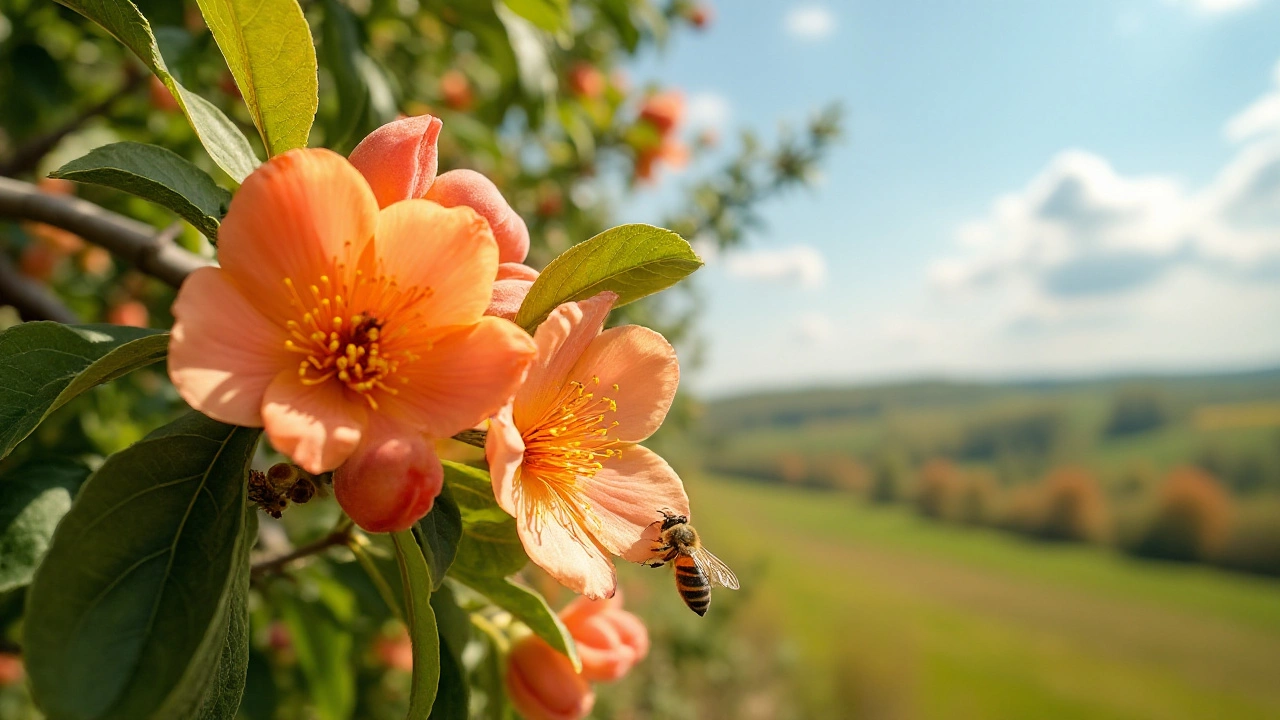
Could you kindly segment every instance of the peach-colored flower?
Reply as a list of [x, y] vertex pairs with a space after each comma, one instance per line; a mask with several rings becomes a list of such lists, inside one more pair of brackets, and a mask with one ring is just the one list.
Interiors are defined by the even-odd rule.
[[590, 713], [595, 701], [595, 695], [588, 681], [574, 669], [569, 659], [535, 635], [529, 635], [515, 642], [508, 656], [505, 683], [511, 702], [526, 720], [580, 720]]
[[640, 118], [649, 123], [662, 135], [668, 135], [679, 126], [683, 119], [685, 110], [685, 103], [683, 93], [673, 90], [653, 94], [647, 97], [642, 105], [640, 112]]
[[595, 600], [580, 596], [560, 611], [559, 615], [575, 642], [582, 665], [582, 675], [590, 681], [613, 681], [622, 677], [647, 655], [649, 648], [649, 639], [646, 627], [639, 617], [622, 609], [621, 592], [608, 599]]
[[594, 599], [612, 596], [617, 583], [610, 554], [638, 562], [651, 556], [654, 522], [663, 507], [687, 515], [688, 503], [680, 478], [657, 454], [637, 445], [659, 428], [675, 396], [679, 373], [675, 351], [659, 333], [635, 325], [600, 331], [617, 295], [605, 292], [583, 302], [563, 304], [535, 331], [538, 356], [512, 402], [491, 420], [486, 449], [497, 501], [516, 520], [518, 532], [528, 556], [565, 586]]
[[447, 209], [426, 200], [402, 201], [380, 211], [370, 186], [347, 160], [327, 150], [298, 149], [274, 157], [249, 176], [233, 199], [219, 232], [220, 268], [197, 269], [184, 283], [175, 302], [168, 370], [177, 390], [192, 407], [222, 422], [264, 428], [273, 445], [310, 473], [335, 470], [335, 496], [353, 520], [369, 531], [404, 529], [428, 511], [440, 488], [443, 472], [426, 437], [445, 437], [476, 425], [512, 396], [533, 356], [535, 345], [520, 329], [503, 319], [483, 317], [497, 270], [497, 246], [485, 221], [468, 208]]
[[528, 254], [529, 236], [526, 224], [504, 199], [496, 186], [485, 176], [470, 170], [454, 170], [437, 176], [438, 164], [437, 141], [443, 125], [439, 119], [427, 114], [399, 119], [382, 126], [365, 138], [351, 153], [350, 160], [369, 182], [381, 208], [409, 198], [426, 198], [446, 207], [466, 206], [472, 208], [489, 223], [499, 250], [499, 263], [521, 263]]
[[536, 270], [519, 263], [502, 263], [499, 267], [497, 278], [494, 283], [490, 304], [484, 314], [514, 320], [520, 307], [539, 274]]
[[111, 324], [144, 328], [149, 326], [150, 321], [149, 312], [147, 306], [138, 300], [127, 300], [111, 306], [107, 313], [107, 322]]
[[464, 111], [470, 108], [474, 102], [474, 96], [470, 81], [463, 73], [454, 68], [445, 72], [440, 79], [441, 95], [447, 107], [455, 110]]

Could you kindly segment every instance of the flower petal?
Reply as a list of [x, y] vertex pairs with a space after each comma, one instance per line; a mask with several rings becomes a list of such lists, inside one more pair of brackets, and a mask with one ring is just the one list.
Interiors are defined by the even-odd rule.
[[371, 419], [362, 441], [350, 458], [335, 471], [333, 480], [336, 499], [346, 513], [363, 529], [370, 532], [392, 532], [407, 529], [429, 512], [442, 487], [444, 471], [432, 445], [413, 427], [376, 414]]
[[528, 230], [524, 221], [511, 207], [491, 180], [474, 170], [458, 169], [438, 175], [425, 197], [446, 207], [466, 206], [472, 208], [484, 218], [491, 228], [498, 245], [501, 262], [522, 262], [527, 256], [530, 243]]
[[422, 316], [413, 322], [432, 327], [472, 323], [483, 314], [490, 300], [491, 289], [498, 266], [496, 245], [484, 220], [469, 208], [446, 208], [429, 201], [411, 200], [394, 204], [379, 213], [375, 245], [380, 271], [393, 278], [402, 288], [429, 288], [429, 297], [414, 304], [411, 309]]
[[563, 525], [549, 514], [540, 516], [523, 507], [517, 517], [517, 530], [529, 558], [563, 585], [573, 591], [593, 599], [600, 599], [612, 596], [616, 589], [616, 573], [611, 561], [589, 533], [574, 521]]
[[599, 392], [616, 401], [617, 409], [608, 419], [619, 424], [610, 431], [610, 436], [625, 442], [640, 442], [654, 433], [663, 422], [675, 396], [679, 380], [679, 367], [675, 350], [660, 333], [640, 326], [623, 326], [606, 330], [592, 341], [571, 373], [571, 377], [590, 386], [598, 378]]
[[382, 401], [387, 408], [431, 437], [443, 438], [475, 426], [498, 411], [514, 394], [534, 356], [535, 346], [532, 339], [515, 325], [499, 318], [483, 317], [475, 324], [451, 328], [445, 334], [428, 339], [430, 343], [407, 349], [418, 356], [416, 360], [400, 368], [398, 372], [406, 381], [399, 389], [399, 394]]
[[508, 514], [515, 515], [514, 485], [524, 455], [525, 445], [512, 417], [512, 407], [508, 403], [490, 421], [486, 439], [486, 459], [488, 463], [495, 497], [498, 503]]
[[240, 287], [252, 295], [255, 304], [271, 319], [288, 319], [296, 315], [283, 279], [290, 278], [302, 288], [318, 282], [321, 275], [335, 272], [336, 264], [344, 261], [353, 272], [355, 261], [372, 238], [377, 219], [377, 203], [367, 182], [346, 159], [331, 151], [320, 149], [294, 149], [270, 159], [248, 177], [234, 197], [219, 230], [219, 261]]
[[353, 402], [347, 399], [341, 383], [332, 381], [308, 386], [300, 381], [295, 369], [291, 368], [280, 373], [266, 390], [262, 412], [266, 432], [273, 446], [308, 472], [319, 473], [333, 470], [343, 463], [357, 447], [367, 422], [367, 411], [361, 401]]
[[587, 300], [562, 304], [554, 310], [535, 332], [534, 339], [537, 345], [537, 357], [529, 369], [528, 376], [516, 395], [514, 417], [518, 427], [525, 428], [542, 416], [548, 404], [558, 397], [567, 382], [569, 373], [590, 343], [599, 333], [617, 295], [611, 292], [603, 292]]
[[538, 636], [528, 635], [514, 644], [508, 657], [505, 685], [512, 704], [526, 720], [580, 720], [590, 714], [595, 698], [590, 683], [575, 670], [567, 657], [552, 648]]
[[424, 197], [434, 181], [438, 167], [437, 141], [442, 128], [442, 121], [430, 115], [401, 118], [383, 125], [364, 138], [350, 154], [350, 161], [366, 178], [374, 193], [379, 207], [386, 207], [401, 200]]
[[499, 264], [496, 280], [526, 280], [531, 282], [537, 279], [539, 275], [538, 271], [526, 265], [516, 262], [503, 262]]
[[507, 320], [514, 321], [523, 302], [532, 287], [532, 281], [512, 279], [504, 279], [493, 282], [491, 301], [485, 311], [485, 315], [502, 318]]
[[641, 562], [651, 558], [660, 511], [666, 509], [686, 516], [690, 513], [688, 499], [679, 476], [659, 455], [641, 446], [630, 446], [623, 449], [620, 456], [606, 460], [603, 466], [589, 482], [584, 483], [584, 491], [601, 526], [596, 536], [601, 545], [610, 552], [632, 562]]
[[202, 268], [193, 272], [181, 286], [172, 309], [176, 321], [172, 331], [168, 361], [170, 377], [181, 396], [195, 409], [219, 421], [237, 425], [259, 427], [263, 424], [261, 409], [267, 388], [282, 369], [296, 366], [297, 359], [284, 346], [285, 332], [258, 312], [226, 273], [218, 268]]

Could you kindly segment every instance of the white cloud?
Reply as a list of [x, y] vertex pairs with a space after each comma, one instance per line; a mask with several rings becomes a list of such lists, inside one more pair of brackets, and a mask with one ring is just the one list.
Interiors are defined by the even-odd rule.
[[732, 108], [728, 99], [723, 95], [712, 92], [700, 92], [689, 97], [687, 105], [687, 124], [693, 131], [710, 129], [722, 132], [728, 124], [732, 115]]
[[1177, 4], [1187, 7], [1195, 11], [1207, 14], [1221, 14], [1239, 10], [1256, 5], [1260, 0], [1172, 0]]
[[731, 276], [768, 282], [794, 285], [805, 288], [817, 288], [824, 285], [827, 277], [827, 263], [822, 253], [812, 246], [798, 245], [776, 250], [766, 249], [734, 252], [724, 255], [726, 270]]
[[836, 26], [836, 19], [833, 13], [823, 5], [800, 5], [790, 8], [785, 18], [785, 26], [788, 34], [799, 39], [813, 41], [825, 39], [834, 33]]
[[1152, 309], [1145, 303], [1176, 277], [1200, 276], [1212, 281], [1205, 287], [1218, 288], [1248, 284], [1280, 286], [1280, 122], [1262, 123], [1269, 102], [1280, 104], [1280, 91], [1274, 91], [1228, 122], [1224, 132], [1236, 140], [1255, 140], [1240, 147], [1209, 184], [1192, 191], [1170, 177], [1124, 175], [1096, 154], [1075, 150], [1062, 152], [1024, 188], [996, 199], [986, 217], [959, 228], [957, 255], [935, 262], [929, 270], [932, 284], [952, 297], [1000, 296], [1006, 331], [1018, 334], [1067, 332], [1119, 322], [1131, 311], [1137, 324]]
[[1271, 133], [1280, 133], [1280, 63], [1277, 64], [1273, 71], [1274, 88], [1269, 92], [1229, 120], [1225, 128], [1225, 134], [1232, 142], [1241, 142]]
[[830, 318], [820, 313], [806, 313], [797, 318], [795, 325], [795, 334], [798, 340], [808, 345], [825, 345], [836, 336], [836, 327]]

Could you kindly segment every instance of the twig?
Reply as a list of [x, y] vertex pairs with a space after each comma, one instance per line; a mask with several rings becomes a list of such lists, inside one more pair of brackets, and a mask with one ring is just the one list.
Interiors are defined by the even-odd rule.
[[470, 429], [460, 432], [453, 436], [453, 439], [472, 446], [484, 449], [486, 445], [487, 432], [483, 430]]
[[15, 267], [4, 253], [0, 253], [0, 305], [9, 305], [15, 308], [24, 321], [43, 320], [51, 320], [63, 323], [73, 324], [79, 321], [75, 314], [68, 308], [45, 286], [25, 276]]
[[336, 530], [322, 538], [280, 557], [254, 564], [251, 569], [251, 580], [256, 581], [270, 575], [281, 573], [291, 564], [306, 557], [318, 554], [334, 547], [348, 545], [352, 536], [352, 529], [348, 526], [343, 529]]
[[79, 128], [90, 119], [108, 112], [116, 101], [132, 92], [148, 76], [131, 68], [129, 76], [119, 89], [100, 102], [86, 109], [62, 126], [46, 134], [36, 138], [26, 145], [18, 149], [16, 153], [0, 166], [0, 175], [12, 177], [33, 170], [46, 155], [66, 136]]
[[150, 226], [104, 209], [95, 204], [74, 197], [58, 196], [41, 192], [31, 184], [0, 176], [0, 217], [35, 220], [70, 231], [95, 244], [102, 246], [146, 274], [153, 276], [177, 288], [188, 274], [199, 268], [214, 265], [212, 261], [200, 257], [171, 242], [164, 242]]

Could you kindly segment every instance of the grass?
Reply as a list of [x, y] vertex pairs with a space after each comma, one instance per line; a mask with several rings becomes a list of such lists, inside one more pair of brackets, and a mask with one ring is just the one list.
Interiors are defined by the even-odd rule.
[[1205, 568], [1138, 561], [1099, 548], [1037, 543], [989, 530], [956, 527], [923, 520], [902, 508], [869, 508], [843, 496], [735, 481], [714, 475], [689, 482], [699, 528], [713, 550], [736, 568], [752, 590], [743, 622], [775, 624], [796, 644], [808, 707], [804, 717], [985, 718], [1280, 718], [1280, 688], [1273, 671], [1280, 666], [1280, 582]]

